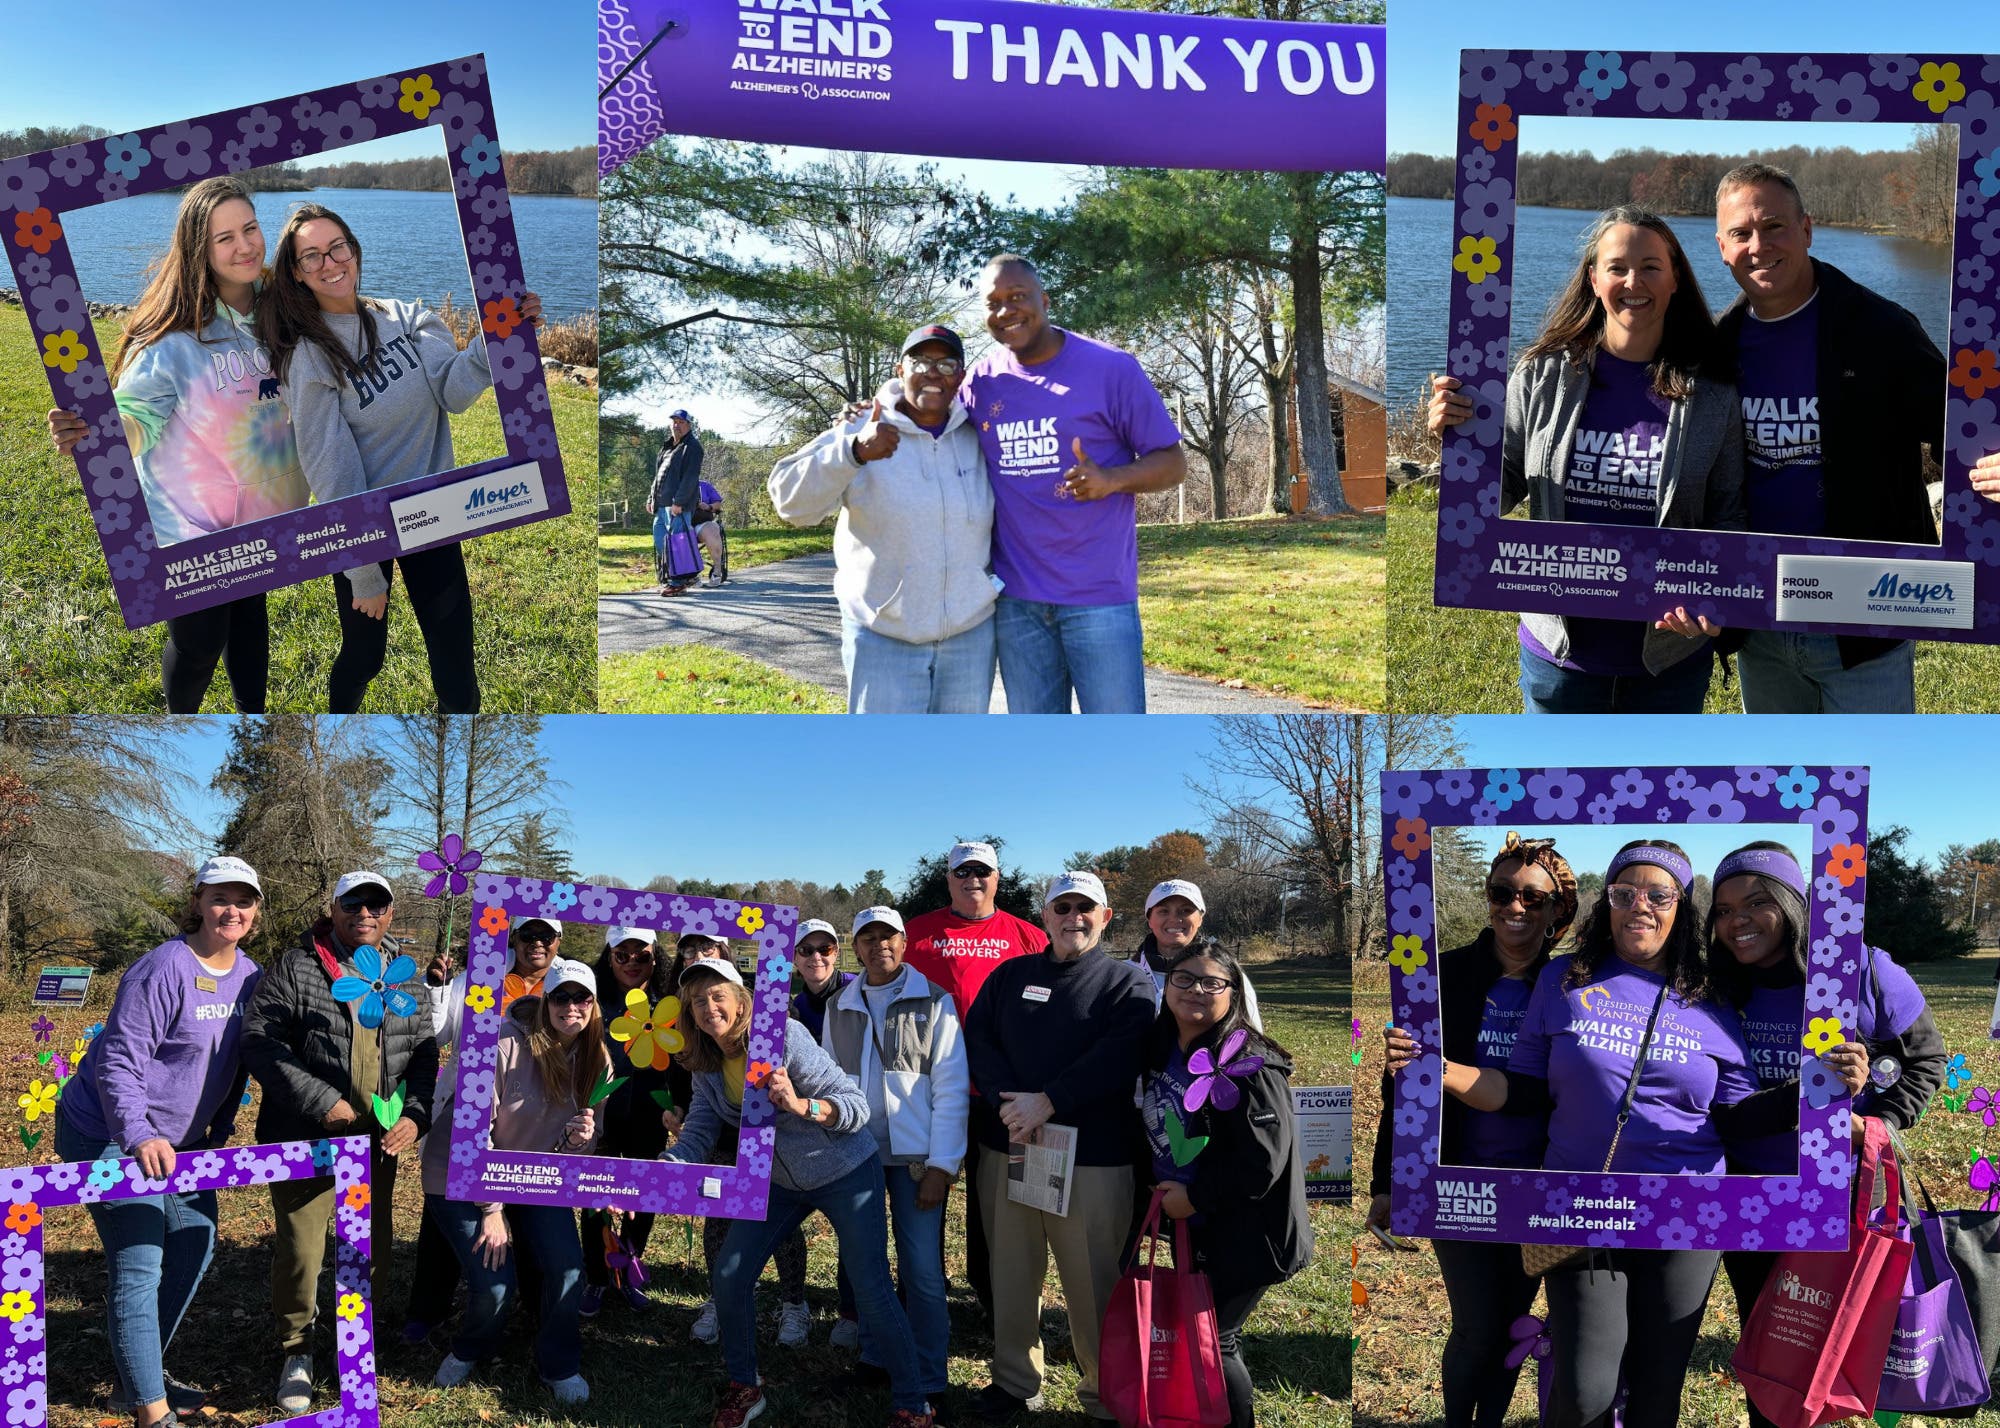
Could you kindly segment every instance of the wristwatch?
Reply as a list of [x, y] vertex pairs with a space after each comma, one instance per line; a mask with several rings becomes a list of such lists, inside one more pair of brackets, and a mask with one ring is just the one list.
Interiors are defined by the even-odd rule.
[[817, 1122], [819, 1113], [820, 1103], [817, 1099], [809, 1099], [806, 1104], [805, 1116], [808, 1120]]

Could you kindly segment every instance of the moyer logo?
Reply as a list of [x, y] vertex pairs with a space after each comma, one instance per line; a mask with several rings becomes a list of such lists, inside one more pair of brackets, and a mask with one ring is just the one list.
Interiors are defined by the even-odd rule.
[[1868, 593], [1868, 599], [1898, 601], [1922, 605], [1934, 602], [1954, 602], [1956, 598], [1953, 586], [1948, 582], [1927, 582], [1906, 580], [1893, 570], [1884, 573]]
[[1828, 1291], [1813, 1288], [1801, 1282], [1795, 1272], [1787, 1271], [1779, 1279], [1779, 1292], [1794, 1301], [1806, 1303], [1821, 1308], [1831, 1307], [1833, 1295]]
[[528, 482], [519, 482], [505, 488], [488, 488], [475, 483], [462, 510], [468, 514], [504, 506], [529, 494], [532, 488]]

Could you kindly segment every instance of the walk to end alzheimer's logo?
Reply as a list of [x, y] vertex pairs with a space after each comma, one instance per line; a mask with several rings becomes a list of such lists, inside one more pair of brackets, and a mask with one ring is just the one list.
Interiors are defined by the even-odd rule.
[[1497, 1181], [1440, 1179], [1436, 1184], [1435, 1229], [1454, 1229], [1491, 1230], [1497, 1227], [1498, 1208]]
[[[888, 100], [892, 67], [889, 61], [893, 41], [883, 0], [738, 0], [740, 30], [731, 69], [761, 79], [733, 79], [732, 90], [797, 94], [813, 101], [822, 98]], [[843, 81], [837, 85], [822, 85], [815, 80]]]

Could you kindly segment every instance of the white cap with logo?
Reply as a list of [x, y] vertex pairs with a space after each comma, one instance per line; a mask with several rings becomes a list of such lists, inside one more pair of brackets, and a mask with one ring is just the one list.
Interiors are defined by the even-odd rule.
[[799, 924], [795, 945], [814, 932], [823, 932], [832, 938], [838, 948], [839, 935], [832, 924], [822, 919], [809, 919]]
[[732, 962], [722, 958], [701, 958], [690, 961], [684, 966], [680, 975], [680, 985], [685, 986], [689, 978], [699, 973], [711, 973], [739, 986], [746, 986], [740, 971]]
[[389, 893], [393, 902], [393, 889], [388, 880], [380, 874], [365, 870], [355, 870], [342, 875], [337, 881], [333, 890], [333, 897], [337, 900], [358, 888], [369, 886], [377, 886]]
[[236, 883], [248, 885], [261, 896], [262, 891], [258, 873], [245, 861], [234, 856], [222, 855], [207, 859], [197, 871], [195, 877], [196, 886]]
[[580, 986], [595, 995], [597, 990], [595, 974], [582, 962], [570, 959], [555, 958], [544, 973], [541, 985], [541, 992], [544, 997], [550, 997], [562, 986], [571, 984]]
[[901, 915], [895, 908], [887, 906], [872, 906], [863, 909], [855, 914], [852, 927], [853, 934], [858, 934], [864, 928], [872, 923], [881, 923], [892, 927], [899, 932], [905, 931], [905, 926]]
[[609, 925], [605, 931], [605, 945], [609, 948], [614, 948], [628, 940], [638, 940], [650, 946], [657, 946], [659, 935], [657, 931], [652, 929], [619, 925]]
[[524, 929], [531, 924], [539, 923], [550, 928], [556, 937], [561, 937], [563, 930], [562, 922], [550, 917], [537, 914], [515, 919], [514, 930], [518, 932]]
[[1108, 897], [1101, 881], [1095, 873], [1083, 870], [1067, 870], [1051, 879], [1045, 892], [1043, 906], [1046, 907], [1065, 894], [1080, 894], [1089, 898], [1100, 907], [1108, 907]]
[[992, 845], [982, 842], [961, 842], [954, 845], [948, 855], [948, 869], [953, 872], [963, 864], [969, 862], [977, 863], [997, 871], [999, 867], [997, 852]]
[[1193, 882], [1183, 879], [1171, 879], [1157, 884], [1148, 895], [1144, 911], [1149, 912], [1159, 903], [1170, 897], [1180, 897], [1190, 902], [1197, 910], [1205, 912], [1205, 903], [1200, 888]]

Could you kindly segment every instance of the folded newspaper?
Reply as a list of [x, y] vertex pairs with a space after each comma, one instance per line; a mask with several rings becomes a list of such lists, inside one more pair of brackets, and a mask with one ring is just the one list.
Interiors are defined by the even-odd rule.
[[1032, 1142], [1011, 1142], [1008, 1148], [1008, 1197], [1010, 1201], [1060, 1216], [1066, 1216], [1074, 1179], [1077, 1129], [1046, 1122], [1035, 1134]]

